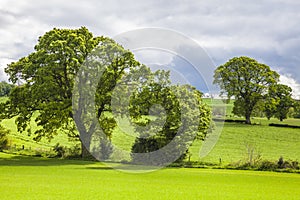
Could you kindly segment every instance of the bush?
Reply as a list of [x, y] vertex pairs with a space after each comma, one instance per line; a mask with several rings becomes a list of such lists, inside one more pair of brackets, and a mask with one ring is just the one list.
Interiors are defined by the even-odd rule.
[[298, 161], [285, 161], [284, 162], [283, 157], [280, 157], [277, 163], [279, 169], [290, 169], [299, 170], [299, 165]]
[[260, 161], [258, 168], [256, 169], [263, 171], [275, 171], [278, 167], [278, 166], [275, 162], [267, 161], [269, 160], [265, 160], [261, 162]]
[[7, 136], [9, 133], [9, 131], [5, 129], [5, 128], [0, 125], [0, 151], [4, 151], [2, 150], [7, 149], [8, 145], [8, 140]]
[[78, 144], [73, 147], [69, 148], [65, 146], [61, 146], [58, 142], [54, 147], [53, 149], [56, 154], [56, 157], [65, 158], [69, 158], [80, 157], [81, 151], [80, 145]]
[[58, 143], [54, 146], [53, 150], [57, 153], [57, 157], [64, 157], [65, 153], [65, 147], [64, 146], [60, 146], [60, 144]]
[[294, 161], [290, 160], [286, 161], [282, 158], [284, 157], [280, 157], [277, 161], [261, 160], [263, 161], [259, 160], [257, 162], [253, 162], [251, 165], [250, 162], [244, 162], [240, 161], [235, 163], [232, 163], [226, 166], [226, 168], [234, 169], [247, 170], [252, 170], [267, 171], [271, 171], [290, 172], [294, 172], [300, 169], [298, 161]]

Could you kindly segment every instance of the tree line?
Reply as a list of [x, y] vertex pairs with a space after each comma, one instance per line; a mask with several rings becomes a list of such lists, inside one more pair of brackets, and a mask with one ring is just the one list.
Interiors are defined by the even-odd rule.
[[[127, 116], [135, 126], [135, 131], [139, 134], [132, 148], [133, 161], [147, 160], [149, 164], [159, 164], [158, 161], [167, 162], [169, 154], [183, 155], [178, 159], [183, 159], [188, 153], [188, 146], [196, 139], [204, 139], [208, 133], [211, 123], [211, 109], [201, 100], [202, 93], [190, 85], [177, 86], [171, 85], [169, 72], [162, 70], [151, 72], [150, 68], [137, 61], [132, 53], [111, 39], [103, 36], [95, 37], [85, 26], [78, 29], [52, 29], [39, 38], [33, 52], [15, 62], [9, 63], [5, 70], [12, 84], [23, 83], [15, 87], [9, 83], [11, 89], [4, 92], [9, 97], [8, 101], [0, 104], [1, 113], [1, 119], [14, 117], [18, 130], [29, 135], [33, 134], [36, 142], [43, 138], [51, 139], [58, 134], [65, 134], [70, 138], [76, 139], [81, 142], [82, 156], [87, 158], [93, 150], [99, 152], [98, 159], [107, 159], [115, 147], [111, 143], [113, 131], [117, 125], [117, 121], [111, 113], [116, 114], [121, 117]], [[275, 116], [282, 120], [286, 118], [287, 110], [291, 107], [295, 107], [296, 103], [291, 97], [291, 88], [278, 83], [279, 74], [271, 70], [269, 66], [259, 63], [252, 58], [244, 57], [236, 57], [216, 69], [214, 77], [214, 83], [219, 85], [222, 93], [235, 98], [233, 113], [244, 116], [249, 125], [254, 110], [263, 102], [264, 111], [269, 118]], [[168, 145], [173, 139], [177, 142], [175, 148], [166, 150], [160, 157], [139, 157], [139, 153], [144, 154], [158, 150]], [[90, 112], [81, 106], [89, 103], [89, 97], [94, 98], [94, 106]], [[40, 128], [33, 131], [30, 125], [35, 114], [35, 122]], [[132, 89], [131, 96], [126, 101], [126, 96]], [[94, 85], [90, 82], [94, 78], [98, 79]], [[154, 119], [145, 118], [146, 115], [153, 115]], [[102, 134], [96, 128], [99, 122]], [[101, 77], [96, 77], [97, 72], [101, 72]], [[98, 141], [96, 146], [91, 143]], [[7, 87], [7, 83], [1, 83]], [[74, 91], [74, 87], [79, 89]], [[125, 112], [124, 108], [129, 111]]]
[[[138, 162], [142, 160], [155, 165], [167, 162], [174, 155], [178, 156], [183, 155], [178, 159], [183, 159], [188, 152], [188, 147], [194, 139], [204, 139], [211, 122], [210, 109], [201, 101], [201, 92], [189, 85], [179, 86], [172, 86], [170, 81], [169, 72], [162, 70], [151, 72], [150, 68], [137, 61], [132, 53], [111, 39], [103, 36], [95, 37], [85, 26], [78, 29], [60, 29], [54, 28], [39, 38], [33, 52], [15, 62], [10, 63], [5, 69], [10, 81], [14, 84], [21, 82], [22, 84], [12, 89], [7, 102], [1, 104], [1, 118], [15, 118], [18, 131], [33, 135], [36, 142], [43, 138], [52, 139], [55, 135], [64, 133], [70, 138], [75, 138], [81, 142], [82, 156], [89, 157], [91, 153], [99, 159], [107, 159], [115, 147], [111, 143], [112, 134], [117, 122], [113, 115], [109, 114], [113, 111], [123, 118], [125, 106], [129, 113], [128, 117], [135, 126], [135, 130], [139, 135], [132, 148], [133, 159]], [[174, 148], [169, 149], [157, 157], [147, 154], [169, 144], [171, 140], [176, 140]], [[126, 92], [130, 92], [131, 86], [135, 87], [127, 103], [123, 106], [125, 98], [121, 98], [119, 103], [112, 106], [112, 102], [117, 101], [116, 97], [126, 97]], [[32, 131], [30, 124], [35, 114], [35, 122], [40, 128]], [[89, 99], [94, 99], [94, 107], [89, 111], [83, 105], [89, 105]], [[144, 115], [156, 115], [154, 120], [144, 120]], [[158, 130], [157, 126], [163, 118], [165, 123]], [[101, 77], [95, 76], [98, 72], [102, 73]], [[157, 107], [153, 111], [153, 105], [162, 105]], [[97, 129], [97, 124], [101, 125], [101, 130]], [[181, 101], [179, 97], [184, 97], [185, 101]], [[159, 116], [165, 111], [166, 116]], [[138, 155], [145, 155], [149, 157], [142, 157]], [[91, 83], [96, 80], [96, 84]]]

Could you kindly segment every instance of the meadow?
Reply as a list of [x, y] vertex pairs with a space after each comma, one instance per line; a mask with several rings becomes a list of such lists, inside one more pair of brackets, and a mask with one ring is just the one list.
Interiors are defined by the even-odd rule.
[[38, 158], [12, 155], [0, 153], [0, 187], [1, 199], [37, 199], [41, 200], [46, 199], [201, 199], [209, 200], [224, 199], [242, 199], [246, 200], [255, 199], [273, 200], [290, 199], [299, 199], [300, 193], [299, 187], [300, 183], [300, 174], [231, 170], [203, 169], [177, 168], [168, 168], [148, 173], [136, 174], [126, 173], [111, 169], [100, 163], [87, 161]]
[[[253, 118], [252, 120], [256, 125], [248, 125], [237, 123], [224, 123], [224, 127], [220, 126], [221, 130], [221, 135], [215, 146], [212, 150], [206, 157], [202, 158], [199, 157], [199, 152], [203, 143], [202, 141], [195, 141], [190, 148], [191, 155], [190, 160], [207, 163], [218, 164], [226, 165], [232, 163], [243, 162], [247, 160], [249, 156], [249, 150], [253, 150], [252, 156], [260, 157], [261, 160], [266, 160], [275, 161], [282, 157], [286, 160], [295, 160], [300, 161], [300, 133], [299, 129], [290, 128], [272, 127], [268, 126], [269, 123], [278, 123], [296, 125], [300, 125], [300, 119], [288, 119], [281, 122], [277, 119], [268, 120], [264, 118]], [[69, 141], [67, 137], [62, 133], [49, 142], [45, 138], [38, 142], [33, 141], [33, 135], [29, 136], [25, 133], [18, 133], [13, 119], [8, 120], [3, 120], [2, 125], [10, 130], [9, 142], [12, 147], [16, 147], [17, 151], [12, 153], [19, 153], [27, 155], [33, 155], [37, 152], [53, 152], [53, 146], [58, 143], [63, 146], [69, 147], [74, 146], [74, 141]], [[119, 162], [123, 160], [130, 160], [130, 151], [135, 139], [135, 135], [131, 135], [124, 132], [129, 129], [126, 124], [123, 124], [124, 128], [117, 127], [112, 135], [112, 143], [119, 148], [112, 154], [112, 160]], [[216, 107], [220, 106], [223, 107], [224, 105], [220, 100], [214, 100], [212, 101], [205, 99], [208, 104], [212, 104]], [[226, 110], [226, 114], [229, 115], [234, 104], [230, 103], [229, 104], [225, 104]], [[25, 151], [20, 151], [24, 145]], [[35, 128], [33, 123], [32, 127]]]
[[[203, 169], [193, 168], [174, 168], [170, 167], [147, 173], [131, 173], [115, 170], [102, 163], [90, 161], [26, 156], [24, 155], [36, 155], [43, 156], [42, 152], [53, 152], [53, 146], [58, 143], [70, 147], [75, 143], [68, 140], [66, 136], [62, 134], [57, 136], [50, 142], [44, 139], [38, 142], [32, 140], [33, 136], [17, 132], [13, 119], [2, 121], [2, 125], [10, 129], [9, 140], [10, 144], [13, 148], [7, 153], [0, 153], [0, 187], [1, 199], [84, 199], [206, 199], [245, 199], [299, 199], [300, 193], [299, 187], [300, 183], [300, 176], [296, 173], [287, 173], [218, 169], [207, 168]], [[199, 158], [199, 152], [203, 142], [196, 140], [190, 148], [191, 155], [190, 160], [222, 166], [234, 163], [245, 162], [249, 156], [249, 150], [253, 150], [253, 157], [259, 156], [263, 160], [277, 161], [281, 156], [286, 160], [300, 160], [300, 129], [271, 127], [268, 123], [280, 123], [277, 119], [268, 120], [261, 118], [253, 118], [253, 122], [260, 125], [247, 125], [236, 123], [225, 123], [218, 141], [210, 153], [204, 158]], [[125, 133], [124, 129], [117, 127], [113, 134], [112, 142], [120, 148], [128, 152], [115, 151], [112, 156], [112, 160], [119, 161], [126, 159], [130, 161], [130, 150], [135, 138]], [[281, 123], [285, 123], [296, 125], [300, 124], [300, 119], [289, 119]], [[227, 104], [227, 114], [229, 114], [233, 104]], [[21, 150], [24, 145], [25, 149]]]

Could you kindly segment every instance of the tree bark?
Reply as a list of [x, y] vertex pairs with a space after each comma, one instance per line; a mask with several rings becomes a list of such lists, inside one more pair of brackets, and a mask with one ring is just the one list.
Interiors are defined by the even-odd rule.
[[87, 160], [93, 160], [95, 159], [92, 154], [91, 154], [89, 150], [83, 142], [81, 140], [81, 155], [82, 159]]
[[247, 115], [245, 116], [246, 120], [246, 124], [251, 124], [251, 115]]

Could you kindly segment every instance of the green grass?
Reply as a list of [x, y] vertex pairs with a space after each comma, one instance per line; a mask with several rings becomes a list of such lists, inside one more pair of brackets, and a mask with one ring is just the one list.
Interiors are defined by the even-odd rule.
[[222, 160], [223, 164], [227, 164], [240, 161], [245, 161], [248, 155], [247, 150], [247, 146], [251, 146], [255, 149], [254, 156], [259, 154], [263, 157], [261, 158], [272, 161], [278, 160], [281, 155], [285, 159], [300, 160], [300, 133], [299, 129], [285, 128], [271, 127], [263, 125], [248, 125], [233, 123], [225, 123], [225, 124], [220, 137], [216, 145], [212, 151], [205, 158], [201, 159], [199, 157], [199, 150], [202, 142], [195, 142], [191, 149], [192, 155], [192, 160], [197, 161], [201, 161], [215, 163], [219, 163], [219, 158], [223, 159]]
[[[269, 120], [262, 118], [255, 118], [251, 121], [262, 125], [256, 125], [252, 126], [234, 123], [226, 123], [223, 129], [219, 140], [211, 152], [204, 158], [199, 159], [199, 152], [202, 145], [200, 141], [196, 141], [190, 149], [192, 154], [191, 161], [198, 161], [209, 162], [218, 164], [221, 157], [222, 165], [246, 160], [247, 155], [247, 144], [253, 147], [256, 155], [259, 154], [265, 159], [272, 161], [277, 161], [281, 155], [285, 159], [297, 160], [300, 161], [300, 133], [299, 129], [286, 128], [270, 127], [267, 125], [270, 123], [286, 123], [294, 125], [300, 125], [300, 119], [290, 119], [280, 122], [276, 119]], [[2, 121], [3, 125], [11, 130], [11, 134], [9, 135], [11, 147], [15, 145], [19, 148], [23, 145], [27, 148], [29, 147], [34, 150], [50, 151], [57, 142], [65, 146], [72, 146], [73, 143], [69, 141], [67, 137], [63, 134], [58, 135], [49, 143], [46, 139], [36, 142], [32, 140], [33, 136], [27, 136], [26, 133], [18, 133], [13, 119]], [[123, 124], [126, 129], [117, 128], [113, 134], [112, 141], [119, 149], [114, 152], [112, 156], [114, 161], [130, 160], [130, 151], [135, 139], [134, 136], [126, 133], [125, 132], [129, 125]], [[222, 105], [222, 100], [214, 99], [213, 104], [218, 105]], [[208, 104], [209, 99], [203, 100]], [[226, 104], [230, 109], [231, 104]]]
[[[212, 107], [212, 110], [219, 111], [220, 113], [220, 110], [223, 111], [221, 110], [225, 111], [225, 116], [230, 116], [232, 115], [233, 105], [233, 101], [230, 101], [228, 104], [224, 103], [222, 99], [217, 99], [205, 98], [204, 97], [203, 102]], [[224, 115], [224, 112], [222, 112], [223, 114], [221, 115]]]
[[[15, 149], [20, 149], [24, 147], [27, 151], [23, 151], [23, 154], [29, 154], [27, 155], [33, 154], [36, 152], [34, 151], [41, 152], [48, 152], [52, 151], [54, 145], [58, 143], [64, 146], [70, 146], [68, 147], [74, 146], [74, 142], [69, 140], [66, 134], [59, 134], [55, 136], [54, 137], [51, 141], [49, 141], [45, 138], [43, 138], [39, 141], [38, 142], [33, 139], [35, 135], [33, 134], [29, 136], [26, 132], [21, 133], [17, 131], [17, 127], [15, 123], [15, 118], [11, 118], [13, 119], [4, 119], [1, 123], [4, 127], [11, 131], [10, 132], [8, 136], [9, 142], [9, 146], [17, 148]], [[32, 131], [36, 131], [37, 127], [33, 119], [32, 120], [31, 127]], [[0, 100], [4, 98], [0, 98], [0, 99]]]
[[168, 168], [149, 173], [137, 174], [126, 173], [110, 169], [99, 163], [83, 161], [51, 159], [36, 158], [19, 156], [13, 156], [0, 153], [0, 191], [2, 200], [11, 199], [37, 199], [41, 200], [46, 199], [160, 199], [206, 199], [204, 200], [217, 199], [241, 199], [245, 200], [250, 199], [270, 199], [274, 200], [289, 199], [299, 199], [300, 193], [299, 187], [300, 183], [300, 178], [299, 174], [276, 173], [268, 172], [242, 171], [207, 169], [189, 169], [185, 168], [175, 169]]

